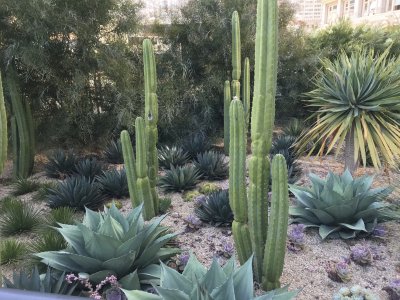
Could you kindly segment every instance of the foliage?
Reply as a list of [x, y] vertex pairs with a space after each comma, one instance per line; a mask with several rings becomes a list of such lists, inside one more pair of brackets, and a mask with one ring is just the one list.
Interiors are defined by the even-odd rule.
[[296, 252], [301, 250], [304, 249], [305, 245], [305, 236], [304, 232], [305, 226], [302, 224], [297, 224], [293, 226], [292, 226], [289, 232], [288, 233], [288, 249], [293, 251]]
[[38, 182], [24, 178], [20, 178], [16, 180], [16, 181], [13, 185], [14, 190], [13, 190], [12, 194], [15, 196], [23, 195], [37, 190], [40, 186], [40, 185]]
[[305, 132], [306, 128], [304, 121], [296, 118], [292, 118], [289, 122], [283, 129], [283, 136], [291, 136], [296, 138], [297, 140]]
[[194, 163], [194, 164], [203, 178], [210, 180], [218, 180], [225, 179], [228, 175], [229, 170], [228, 163], [225, 162], [225, 156], [221, 153], [216, 152], [212, 151], [208, 151], [206, 152], [198, 154]]
[[217, 184], [209, 182], [206, 182], [200, 185], [199, 192], [202, 194], [208, 195], [218, 191], [221, 189]]
[[294, 217], [293, 222], [304, 224], [307, 227], [318, 227], [321, 238], [324, 239], [331, 235], [338, 235], [344, 239], [354, 238], [358, 234], [362, 232], [372, 232], [376, 226], [377, 222], [380, 217], [380, 200], [385, 198], [392, 191], [388, 188], [382, 188], [370, 189], [374, 178], [371, 176], [365, 176], [353, 179], [349, 171], [347, 169], [341, 176], [330, 172], [325, 180], [318, 177], [317, 175], [310, 173], [309, 177], [312, 183], [312, 187], [291, 186], [290, 190], [296, 197], [297, 205], [290, 208], [290, 214]]
[[46, 218], [46, 223], [50, 226], [57, 226], [58, 223], [67, 224], [73, 224], [75, 219], [74, 214], [75, 210], [69, 207], [57, 207], [59, 208], [52, 209], [49, 214]]
[[13, 273], [13, 281], [8, 280], [7, 278], [3, 277], [4, 283], [4, 287], [7, 288], [24, 290], [48, 293], [68, 295], [72, 295], [77, 285], [77, 283], [70, 285], [65, 280], [65, 272], [57, 274], [48, 267], [46, 273], [42, 279], [36, 266], [29, 274], [24, 271], [20, 271], [18, 275], [17, 271]]
[[188, 191], [184, 193], [183, 197], [183, 201], [186, 202], [191, 202], [199, 196], [202, 194], [199, 191], [195, 190], [191, 191]]
[[57, 149], [47, 156], [48, 162], [44, 165], [46, 176], [53, 178], [59, 178], [64, 179], [66, 176], [71, 175], [76, 171], [76, 166], [75, 166], [77, 159], [76, 155], [72, 152], [67, 152], [61, 149]]
[[100, 186], [100, 189], [103, 194], [115, 198], [121, 198], [128, 197], [129, 195], [128, 185], [126, 173], [125, 169], [119, 170], [113, 169], [108, 171], [103, 171], [103, 174], [101, 176], [97, 176], [96, 179]]
[[103, 170], [103, 164], [100, 162], [95, 158], [92, 159], [88, 158], [77, 162], [76, 166], [76, 170], [75, 173], [91, 180], [94, 180], [96, 176], [98, 176], [102, 174]]
[[168, 191], [183, 192], [181, 191], [193, 189], [196, 185], [197, 181], [200, 179], [200, 175], [198, 171], [195, 167], [188, 165], [183, 166], [175, 168], [173, 167], [169, 170], [167, 170], [164, 176], [159, 179], [160, 186], [163, 190]]
[[116, 140], [118, 141], [112, 140], [103, 151], [103, 155], [105, 159], [108, 163], [117, 164], [122, 164], [124, 163], [123, 158], [122, 147], [121, 140], [120, 139]]
[[172, 198], [160, 198], [160, 202], [159, 213], [161, 214], [165, 214], [167, 212], [171, 205], [172, 200], [170, 199]]
[[355, 245], [355, 246], [351, 248], [351, 253], [350, 258], [356, 263], [360, 265], [367, 265], [371, 264], [373, 260], [373, 256], [371, 250], [368, 246], [360, 245]]
[[111, 208], [113, 204], [114, 205], [115, 205], [116, 208], [121, 209], [123, 206], [121, 201], [117, 200], [112, 200], [112, 201], [105, 204], [105, 205], [107, 208]]
[[69, 206], [67, 207], [75, 208], [83, 211], [85, 207], [92, 208], [97, 208], [102, 205], [102, 204], [105, 199], [103, 195], [101, 194], [98, 183], [94, 182], [87, 178], [82, 176], [75, 176], [73, 177], [69, 177], [64, 181], [59, 183], [56, 188], [49, 190], [49, 194], [47, 198], [48, 205], [52, 208], [64, 207]]
[[195, 213], [203, 222], [210, 223], [213, 225], [218, 226], [230, 225], [233, 220], [233, 213], [229, 204], [229, 195], [228, 190], [223, 190], [210, 194], [207, 198], [205, 202], [195, 208]]
[[211, 149], [211, 144], [207, 136], [203, 132], [200, 131], [192, 133], [183, 139], [183, 149], [189, 154], [190, 158], [195, 159], [199, 153], [203, 153]]
[[[140, 288], [139, 279], [152, 278], [158, 278], [159, 270], [155, 264], [176, 254], [179, 250], [171, 248], [163, 248], [167, 242], [177, 235], [165, 233], [169, 228], [159, 226], [164, 216], [155, 219], [145, 224], [142, 217], [142, 206], [137, 207], [125, 217], [114, 205], [110, 209], [104, 208], [104, 212], [95, 212], [87, 209], [83, 222], [72, 225], [60, 224], [61, 228], [57, 229], [62, 235], [66, 241], [73, 241], [68, 248], [63, 251], [53, 251], [39, 253], [35, 255], [42, 258], [42, 262], [62, 271], [81, 272], [87, 272], [91, 281], [98, 283], [111, 274], [117, 276], [123, 288], [136, 289]], [[89, 236], [92, 243], [85, 242]]]
[[49, 190], [56, 187], [58, 185], [54, 182], [42, 182], [39, 184], [40, 186], [37, 191], [32, 197], [32, 200], [35, 201], [45, 201], [49, 193]]
[[[66, 248], [67, 248], [68, 244], [58, 232], [53, 229], [48, 228], [48, 230], [47, 231], [42, 233], [37, 240], [33, 241], [30, 246], [30, 249], [32, 253], [36, 253], [48, 251], [55, 251], [62, 250]], [[33, 258], [35, 262], [39, 262], [39, 260], [35, 257]]]
[[189, 156], [188, 153], [183, 150], [183, 149], [176, 146], [168, 147], [170, 146], [162, 146], [158, 151], [158, 159], [161, 166], [167, 169], [168, 169], [172, 166], [176, 168], [176, 167], [185, 165], [189, 160]]
[[13, 239], [5, 239], [7, 240], [3, 240], [0, 244], [0, 265], [8, 264], [16, 262], [23, 259], [27, 253], [27, 249], [26, 247], [23, 243]]
[[351, 272], [349, 262], [350, 261], [344, 260], [339, 262], [333, 261], [329, 261], [326, 268], [327, 273], [329, 278], [334, 281], [337, 282], [347, 282], [351, 280]]
[[193, 214], [189, 214], [182, 220], [185, 222], [186, 226], [185, 232], [192, 232], [196, 231], [201, 227], [202, 223], [200, 219], [194, 215]]
[[9, 236], [18, 234], [24, 232], [33, 231], [37, 230], [41, 223], [40, 211], [36, 209], [31, 205], [16, 199], [11, 199], [7, 204], [3, 205], [1, 213], [0, 224], [0, 232], [1, 236]]
[[265, 300], [281, 299], [283, 300], [292, 299], [296, 296], [297, 292], [289, 292], [287, 287], [271, 291], [261, 296], [254, 297], [252, 262], [252, 257], [241, 267], [237, 268], [233, 259], [229, 260], [222, 268], [215, 258], [209, 270], [208, 270], [192, 255], [191, 255], [182, 274], [171, 268], [163, 264], [161, 266], [161, 277], [160, 286], [155, 286], [158, 296], [139, 291], [131, 291], [123, 290], [129, 300], [168, 300], [177, 299], [178, 295], [182, 299], [208, 299], [223, 300], [227, 299], [236, 300], [252, 300], [250, 299]]
[[378, 300], [379, 298], [370, 292], [370, 290], [363, 288], [359, 285], [355, 285], [350, 288], [346, 287], [341, 288], [333, 297], [332, 299], [335, 300]]
[[331, 142], [328, 150], [328, 154], [336, 144], [339, 150], [345, 141], [345, 151], [346, 167], [353, 171], [357, 161], [361, 158], [364, 165], [366, 164], [366, 149], [368, 149], [375, 167], [381, 167], [380, 153], [384, 161], [394, 166], [396, 158], [400, 153], [400, 133], [397, 100], [400, 95], [400, 73], [398, 69], [400, 58], [390, 58], [388, 48], [384, 53], [377, 55], [372, 51], [360, 50], [348, 55], [342, 51], [337, 60], [331, 61], [326, 59], [321, 62], [323, 67], [315, 81], [316, 88], [308, 94], [310, 107], [317, 109], [312, 115], [318, 118], [311, 130], [306, 133], [301, 142], [302, 148], [306, 147], [307, 143], [318, 140], [324, 143], [330, 138]]

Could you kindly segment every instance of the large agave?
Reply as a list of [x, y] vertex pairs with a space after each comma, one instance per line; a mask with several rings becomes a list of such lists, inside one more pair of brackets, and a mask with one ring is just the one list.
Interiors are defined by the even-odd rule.
[[324, 239], [332, 234], [337, 233], [344, 239], [354, 238], [359, 232], [372, 232], [381, 216], [379, 208], [383, 207], [379, 201], [390, 193], [390, 189], [386, 188], [382, 188], [370, 189], [373, 180], [373, 176], [365, 176], [354, 179], [347, 169], [342, 175], [336, 175], [330, 172], [325, 180], [324, 180], [313, 174], [308, 175], [312, 183], [312, 188], [296, 186], [289, 187], [291, 191], [296, 197], [298, 206], [290, 208], [290, 213], [294, 218], [294, 222], [302, 223], [308, 227], [319, 227], [319, 234]]
[[45, 274], [40, 275], [37, 267], [35, 267], [29, 275], [23, 271], [13, 273], [13, 281], [8, 280], [7, 278], [3, 277], [3, 287], [5, 288], [25, 290], [56, 294], [72, 295], [77, 285], [77, 283], [70, 284], [65, 281], [65, 272], [57, 274], [48, 267]]
[[229, 170], [228, 165], [225, 161], [225, 157], [223, 154], [213, 151], [206, 151], [206, 152], [198, 154], [194, 163], [194, 164], [199, 171], [203, 178], [210, 180], [217, 180], [224, 179], [227, 177]]
[[63, 179], [67, 176], [73, 174], [76, 170], [76, 165], [77, 157], [71, 152], [65, 152], [62, 148], [54, 151], [49, 155], [47, 156], [48, 160], [44, 167], [45, 168], [45, 172], [48, 177], [55, 178], [59, 178]]
[[222, 268], [214, 258], [214, 260], [209, 270], [208, 270], [197, 260], [195, 256], [191, 255], [187, 264], [182, 274], [162, 264], [160, 286], [155, 288], [159, 295], [150, 294], [140, 291], [123, 291], [127, 296], [128, 300], [229, 300], [275, 300], [284, 300], [293, 299], [297, 293], [296, 291], [288, 292], [287, 288], [277, 289], [255, 298], [253, 284], [252, 258], [239, 268], [236, 268], [233, 259], [229, 260]]
[[197, 181], [200, 179], [200, 175], [198, 171], [195, 167], [188, 165], [183, 166], [175, 168], [172, 166], [170, 170], [167, 170], [164, 176], [160, 178], [160, 187], [167, 192], [171, 191], [180, 192], [187, 190], [193, 189], [196, 185]]
[[230, 225], [233, 220], [233, 213], [229, 203], [229, 195], [228, 190], [222, 190], [213, 193], [209, 195], [205, 201], [199, 203], [198, 207], [195, 208], [195, 213], [200, 220], [210, 223], [216, 226]]
[[170, 146], [162, 146], [158, 151], [158, 159], [161, 166], [167, 169], [170, 169], [171, 165], [174, 167], [181, 166], [185, 165], [189, 160], [190, 157], [189, 157], [188, 153], [181, 148], [176, 146], [168, 147]]
[[67, 249], [60, 251], [49, 251], [36, 254], [43, 263], [62, 271], [88, 273], [91, 281], [97, 283], [111, 274], [115, 275], [124, 288], [133, 289], [140, 288], [139, 279], [144, 282], [149, 279], [158, 279], [160, 270], [158, 263], [162, 260], [167, 259], [180, 251], [174, 248], [162, 248], [177, 234], [166, 234], [167, 228], [159, 225], [164, 215], [145, 224], [142, 217], [142, 206], [139, 206], [130, 212], [125, 218], [113, 204], [110, 209], [104, 208], [104, 212], [97, 212], [87, 209], [83, 222], [72, 225], [60, 224], [61, 228], [56, 228], [68, 243]]

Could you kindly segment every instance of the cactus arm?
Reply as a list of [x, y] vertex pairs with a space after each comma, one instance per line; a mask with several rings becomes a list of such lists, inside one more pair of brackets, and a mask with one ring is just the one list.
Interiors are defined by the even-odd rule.
[[232, 98], [231, 95], [230, 81], [225, 81], [224, 86], [224, 151], [226, 155], [229, 155], [230, 143], [230, 132], [229, 134], [230, 128], [230, 106]]
[[124, 163], [126, 171], [128, 186], [130, 198], [132, 203], [132, 207], [136, 207], [140, 205], [137, 189], [137, 180], [136, 171], [135, 160], [133, 152], [132, 143], [128, 131], [123, 130], [120, 137], [121, 141], [123, 155]]
[[241, 48], [240, 25], [240, 21], [238, 12], [234, 11], [232, 15], [232, 92], [233, 96], [240, 98], [240, 88], [241, 66]]
[[1, 72], [0, 75], [0, 174], [1, 174], [4, 168], [6, 160], [7, 160], [8, 140], [7, 129], [7, 118], [5, 105], [3, 89], [2, 83]]
[[250, 111], [251, 103], [250, 105], [251, 98], [250, 100], [251, 95], [250, 90], [250, 61], [248, 57], [246, 57], [244, 62], [243, 77], [242, 102], [243, 101], [245, 117], [246, 130], [246, 134], [249, 127], [250, 117]]
[[158, 110], [157, 87], [156, 66], [154, 53], [151, 41], [148, 38], [143, 41], [144, 76], [145, 88], [145, 112], [146, 132], [146, 136], [148, 151], [147, 159], [148, 165], [148, 175], [150, 182], [154, 209], [157, 214], [159, 210], [159, 201], [156, 189], [159, 165], [158, 164], [157, 146], [158, 134], [157, 126], [158, 120]]
[[145, 220], [149, 220], [155, 216], [154, 205], [152, 197], [150, 182], [148, 175], [147, 156], [147, 151], [145, 135], [145, 123], [142, 117], [138, 117], [135, 122], [136, 136], [136, 161], [137, 183], [137, 188], [139, 200], [140, 203], [144, 203], [144, 207], [143, 214]]
[[267, 239], [265, 249], [263, 267], [263, 276], [262, 285], [264, 290], [272, 290], [280, 287], [280, 281], [279, 281], [283, 271], [286, 246], [286, 235], [287, 237], [289, 202], [287, 168], [285, 158], [279, 154], [274, 157], [272, 164], [272, 195], [270, 219], [268, 227]]

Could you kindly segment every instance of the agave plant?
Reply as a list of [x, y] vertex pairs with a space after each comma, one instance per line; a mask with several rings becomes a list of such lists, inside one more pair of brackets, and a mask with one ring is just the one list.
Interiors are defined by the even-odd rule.
[[378, 202], [392, 192], [389, 188], [382, 188], [370, 189], [374, 178], [371, 176], [365, 176], [354, 179], [347, 169], [342, 175], [336, 175], [330, 172], [325, 181], [312, 173], [309, 177], [312, 183], [312, 187], [291, 186], [290, 189], [295, 196], [297, 201], [297, 206], [291, 207], [289, 213], [294, 217], [293, 222], [304, 224], [307, 227], [318, 227], [320, 236], [324, 239], [330, 235], [338, 233], [341, 238], [345, 239], [354, 238], [358, 233], [363, 232], [371, 233], [374, 229], [381, 215], [380, 208], [383, 206]]
[[122, 145], [120, 139], [116, 140], [118, 141], [111, 141], [107, 146], [103, 152], [103, 155], [105, 159], [108, 163], [117, 164], [124, 164], [122, 150]]
[[203, 178], [210, 180], [216, 180], [225, 179], [229, 173], [228, 165], [225, 161], [225, 156], [221, 153], [213, 151], [208, 151], [203, 153], [198, 154], [194, 163], [194, 164], [199, 171]]
[[97, 176], [96, 179], [100, 186], [101, 191], [104, 195], [116, 198], [121, 198], [128, 197], [129, 195], [128, 185], [126, 173], [125, 169], [119, 170], [113, 169], [102, 173], [104, 174], [100, 175], [102, 176]]
[[310, 106], [317, 109], [312, 117], [317, 120], [312, 129], [307, 132], [301, 142], [301, 148], [305, 149], [310, 141], [322, 141], [321, 152], [326, 141], [331, 138], [328, 154], [336, 144], [339, 150], [345, 142], [345, 163], [352, 173], [356, 168], [358, 160], [362, 159], [363, 165], [367, 164], [366, 149], [370, 152], [373, 165], [377, 168], [381, 166], [380, 154], [385, 162], [394, 165], [400, 154], [400, 108], [398, 101], [400, 94], [400, 73], [398, 67], [400, 63], [400, 57], [389, 58], [389, 48], [378, 56], [372, 51], [361, 50], [353, 52], [349, 57], [344, 51], [335, 61], [322, 60], [322, 68], [316, 81], [316, 89], [308, 93]]
[[89, 179], [94, 180], [95, 177], [101, 175], [103, 171], [103, 165], [95, 158], [88, 158], [78, 162], [76, 165], [76, 174], [83, 176]]
[[300, 120], [296, 118], [293, 118], [288, 124], [284, 129], [283, 127], [283, 133], [287, 136], [291, 136], [296, 138], [297, 139], [305, 132], [306, 128], [304, 121]]
[[230, 225], [233, 220], [233, 213], [230, 206], [229, 201], [229, 194], [228, 190], [222, 190], [211, 194], [195, 208], [195, 213], [199, 219], [200, 219], [204, 222], [210, 223], [216, 226]]
[[110, 209], [104, 208], [104, 212], [95, 212], [87, 209], [83, 222], [72, 225], [60, 224], [61, 228], [56, 228], [68, 243], [69, 247], [61, 251], [51, 251], [35, 254], [44, 263], [58, 270], [69, 272], [84, 272], [89, 274], [89, 280], [98, 283], [110, 275], [115, 275], [124, 288], [135, 289], [140, 287], [139, 280], [146, 282], [150, 279], [158, 279], [160, 270], [158, 264], [160, 260], [164, 260], [178, 253], [180, 249], [170, 248], [162, 248], [177, 234], [167, 234], [168, 228], [159, 225], [164, 218], [164, 215], [145, 224], [142, 215], [142, 206], [135, 207], [126, 217], [113, 205]]
[[183, 150], [183, 149], [176, 146], [168, 147], [170, 146], [162, 146], [158, 151], [158, 157], [160, 165], [165, 168], [168, 169], [172, 166], [174, 167], [181, 166], [185, 165], [189, 160], [189, 156], [187, 152]]
[[175, 168], [173, 167], [169, 170], [167, 170], [165, 175], [160, 178], [160, 187], [166, 191], [172, 191], [181, 192], [185, 190], [189, 190], [195, 187], [197, 182], [200, 178], [200, 175], [197, 169], [192, 166], [186, 165], [184, 166]]
[[77, 170], [75, 166], [77, 159], [76, 155], [71, 152], [65, 152], [62, 148], [54, 151], [49, 155], [47, 156], [48, 162], [44, 165], [46, 176], [53, 178], [59, 178], [64, 179], [66, 176], [71, 175]]
[[97, 208], [101, 206], [105, 199], [100, 191], [98, 183], [90, 181], [91, 179], [81, 176], [77, 176], [73, 177], [69, 177], [65, 180], [57, 185], [58, 187], [49, 189], [48, 194], [46, 199], [50, 208], [64, 207], [68, 206], [69, 207], [78, 209], [82, 210], [86, 207], [91, 208]]
[[183, 149], [189, 154], [190, 158], [195, 159], [199, 153], [203, 153], [211, 149], [211, 145], [205, 134], [202, 132], [198, 132], [186, 137], [186, 138], [183, 142]]
[[160, 286], [153, 286], [159, 295], [150, 294], [142, 291], [131, 291], [123, 290], [129, 300], [174, 300], [178, 299], [187, 300], [212, 300], [275, 300], [287, 300], [292, 299], [297, 295], [297, 291], [288, 291], [287, 287], [271, 291], [261, 296], [254, 297], [252, 261], [252, 257], [244, 264], [240, 267], [236, 268], [234, 260], [230, 259], [222, 268], [215, 258], [209, 270], [208, 270], [197, 260], [195, 256], [191, 255], [184, 269], [182, 274], [171, 268], [163, 264], [161, 266], [161, 275]]
[[54, 272], [48, 267], [45, 274], [40, 275], [37, 267], [35, 267], [29, 275], [24, 271], [20, 271], [19, 273], [13, 272], [13, 281], [8, 280], [7, 278], [3, 277], [3, 287], [5, 288], [25, 290], [47, 293], [68, 295], [72, 295], [78, 283], [69, 284], [65, 279], [65, 272], [58, 274]]

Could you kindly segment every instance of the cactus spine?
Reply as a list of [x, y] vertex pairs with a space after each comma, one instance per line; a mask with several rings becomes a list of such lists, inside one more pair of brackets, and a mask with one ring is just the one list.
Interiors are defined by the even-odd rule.
[[1, 72], [0, 74], [0, 174], [1, 174], [4, 168], [7, 157], [8, 144], [7, 125], [7, 118], [5, 105], [4, 96], [3, 90]]
[[246, 134], [249, 127], [250, 117], [250, 108], [251, 104], [250, 103], [251, 101], [250, 96], [251, 98], [250, 87], [250, 61], [248, 57], [246, 57], [244, 62], [243, 73], [243, 81], [242, 98], [244, 109], [245, 116]]
[[230, 143], [230, 106], [232, 98], [231, 95], [230, 81], [225, 81], [224, 88], [224, 151], [226, 155], [229, 155]]
[[154, 206], [151, 189], [150, 182], [148, 175], [147, 154], [146, 142], [145, 137], [145, 123], [142, 117], [138, 117], [135, 122], [136, 136], [136, 162], [137, 184], [138, 195], [140, 203], [144, 203], [144, 207], [143, 214], [145, 220], [149, 220], [155, 216]]
[[123, 130], [120, 136], [123, 154], [124, 163], [126, 171], [128, 186], [129, 194], [133, 207], [139, 206], [140, 204], [137, 187], [136, 165], [133, 150], [132, 143], [128, 131]]
[[148, 175], [150, 182], [153, 205], [155, 214], [159, 212], [159, 200], [156, 188], [158, 173], [158, 157], [157, 148], [158, 132], [157, 128], [158, 118], [158, 110], [157, 87], [156, 66], [154, 53], [151, 41], [148, 38], [143, 41], [144, 74], [145, 96], [145, 111], [146, 133], [147, 137], [146, 140], [148, 152], [147, 158], [148, 168]]
[[[249, 162], [249, 176], [250, 180], [248, 200], [246, 197], [246, 191], [243, 181], [245, 172], [243, 166], [246, 156], [240, 141], [245, 142], [245, 122], [244, 109], [235, 100], [231, 104], [231, 146], [230, 185], [230, 194], [235, 220], [233, 224], [233, 230], [234, 238], [241, 262], [247, 252], [245, 240], [249, 233], [244, 229], [246, 209], [247, 204], [247, 222], [251, 240], [251, 245], [254, 256], [254, 272], [256, 280], [261, 283], [264, 289], [269, 290], [279, 287], [279, 281], [283, 268], [288, 217], [288, 196], [287, 173], [285, 159], [281, 156], [277, 156], [273, 162], [272, 182], [273, 200], [270, 217], [268, 221], [268, 186], [270, 170], [269, 153], [272, 141], [272, 132], [274, 123], [277, 65], [277, 0], [258, 0], [257, 9], [257, 24], [255, 62], [255, 81], [252, 112], [251, 133], [252, 144], [251, 142], [252, 155]], [[235, 226], [239, 228], [238, 224], [243, 225], [239, 231]]]

